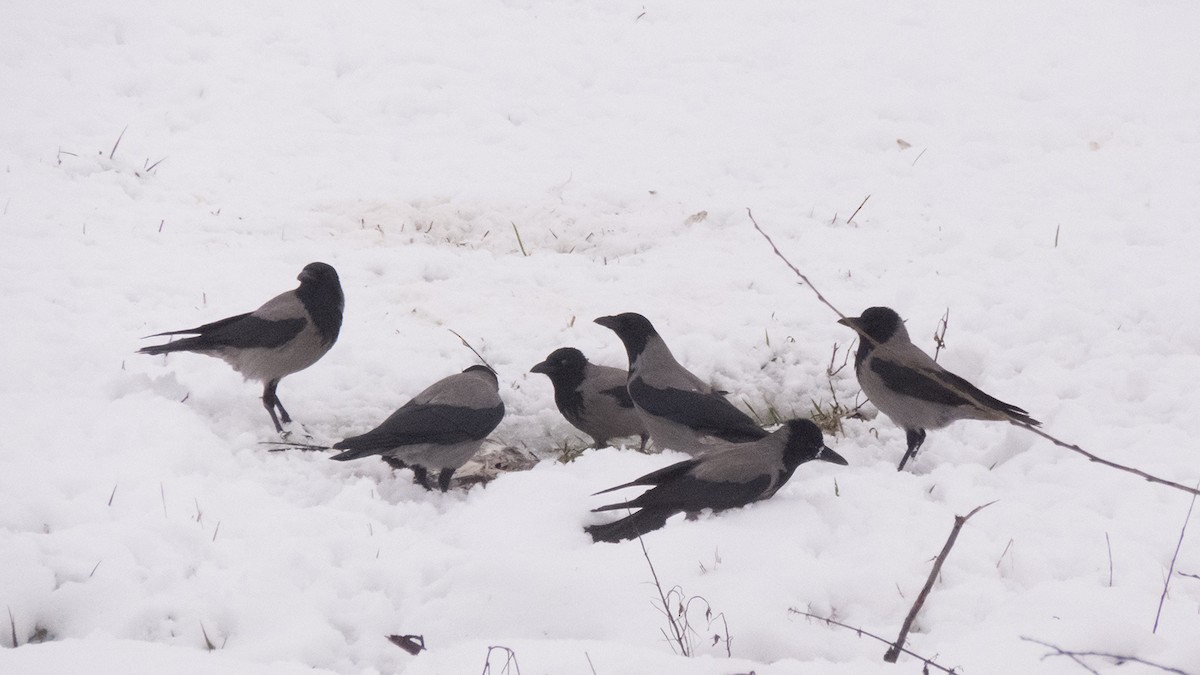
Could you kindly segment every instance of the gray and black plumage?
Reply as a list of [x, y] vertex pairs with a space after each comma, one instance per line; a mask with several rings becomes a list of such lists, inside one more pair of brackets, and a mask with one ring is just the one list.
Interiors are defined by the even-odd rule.
[[613, 522], [589, 526], [584, 529], [595, 541], [616, 542], [635, 538], [662, 527], [669, 518], [681, 512], [694, 513], [707, 509], [715, 511], [738, 507], [772, 497], [789, 479], [800, 464], [813, 460], [821, 460], [843, 465], [847, 464], [846, 460], [825, 445], [820, 430], [810, 420], [792, 420], [760, 440], [744, 443], [722, 443], [701, 456], [676, 463], [645, 475], [633, 481], [596, 493], [601, 494], [628, 487], [650, 486], [649, 490], [629, 501], [602, 506], [592, 511], [640, 509], [630, 515]]
[[1002, 421], [1035, 426], [1041, 425], [1023, 409], [990, 396], [959, 376], [944, 369], [923, 351], [913, 344], [901, 318], [894, 310], [886, 307], [871, 307], [858, 316], [838, 321], [859, 333], [860, 339], [855, 361], [855, 370], [862, 390], [877, 409], [906, 431], [907, 449], [897, 469], [901, 469], [916, 453], [925, 439], [927, 429], [942, 428], [957, 420], [968, 419]]
[[530, 372], [548, 375], [553, 387], [556, 405], [568, 422], [593, 438], [596, 447], [606, 447], [612, 438], [638, 436], [641, 440], [641, 450], [645, 449], [648, 434], [627, 390], [628, 372], [622, 369], [590, 363], [579, 349], [568, 347], [555, 350], [543, 361], [535, 365]]
[[341, 462], [378, 454], [394, 468], [411, 468], [414, 473], [414, 482], [431, 490], [428, 473], [438, 472], [438, 485], [443, 493], [447, 491], [455, 471], [466, 463], [479, 449], [486, 437], [498, 426], [506, 410], [498, 394], [498, 381], [495, 372], [486, 366], [477, 365], [439, 380], [418, 394], [374, 429], [361, 435], [344, 439], [332, 447], [343, 452], [330, 458]]
[[190, 329], [170, 331], [148, 336], [188, 335], [192, 336], [159, 345], [144, 347], [137, 353], [154, 354], [188, 351], [221, 358], [248, 380], [257, 380], [264, 384], [262, 400], [278, 433], [284, 432], [281, 423], [291, 423], [291, 418], [276, 395], [277, 386], [283, 377], [309, 367], [327, 353], [337, 340], [343, 318], [344, 298], [338, 275], [333, 267], [320, 261], [305, 266], [297, 278], [301, 283], [296, 289], [282, 293], [252, 312], [230, 317]]
[[697, 455], [722, 442], [745, 442], [764, 438], [768, 434], [748, 416], [730, 403], [709, 385], [679, 364], [653, 326], [644, 316], [634, 313], [625, 313], [597, 318], [594, 322], [614, 331], [624, 344], [629, 360], [628, 392], [656, 446]]

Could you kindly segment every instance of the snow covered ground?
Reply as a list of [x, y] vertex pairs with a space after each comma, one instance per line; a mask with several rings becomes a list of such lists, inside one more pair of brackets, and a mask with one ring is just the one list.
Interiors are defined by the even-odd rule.
[[[512, 648], [523, 673], [918, 673], [919, 661], [881, 662], [885, 645], [789, 613], [806, 610], [894, 638], [956, 516], [996, 499], [966, 525], [916, 625], [908, 647], [968, 674], [1086, 672], [1024, 636], [1072, 649], [1117, 652], [1200, 673], [1200, 579], [1176, 573], [1155, 635], [1150, 631], [1190, 497], [1093, 464], [1012, 426], [967, 422], [933, 433], [911, 471], [895, 472], [904, 434], [884, 418], [848, 422], [829, 442], [851, 465], [804, 466], [773, 500], [696, 521], [676, 520], [644, 540], [663, 585], [706, 600], [726, 620], [710, 626], [694, 604], [698, 658], [673, 656], [645, 557], [636, 543], [592, 545], [581, 526], [604, 519], [589, 494], [680, 458], [604, 448], [451, 495], [425, 493], [378, 462], [333, 463], [322, 453], [268, 453], [260, 443], [275, 436], [251, 384], [214, 358], [134, 356], [140, 336], [244, 312], [290, 287], [303, 264], [320, 259], [339, 269], [348, 301], [341, 339], [319, 364], [282, 382], [279, 397], [319, 442], [364, 432], [430, 382], [476, 362], [449, 329], [462, 333], [499, 371], [508, 412], [493, 440], [545, 454], [581, 441], [554, 408], [549, 381], [526, 371], [557, 346], [576, 345], [595, 362], [625, 366], [621, 345], [592, 318], [625, 310], [647, 314], [684, 364], [754, 410], [797, 416], [859, 392], [850, 366], [827, 378], [853, 337], [754, 232], [746, 208], [833, 303], [850, 315], [877, 304], [897, 308], [924, 349], [949, 308], [944, 365], [1038, 417], [1050, 432], [1102, 455], [1190, 485], [1200, 478], [1195, 389], [1200, 376], [1200, 123], [1199, 4], [1180, 0], [1017, 2], [564, 2], [560, 1], [10, 3], [0, 24], [0, 305], [5, 327], [0, 374], [0, 642], [0, 673], [481, 673], [491, 644]], [[1200, 534], [1188, 533], [1175, 572], [1200, 575]], [[430, 650], [413, 658], [383, 638], [392, 633], [423, 634]], [[1092, 658], [1098, 672], [1157, 672]]]

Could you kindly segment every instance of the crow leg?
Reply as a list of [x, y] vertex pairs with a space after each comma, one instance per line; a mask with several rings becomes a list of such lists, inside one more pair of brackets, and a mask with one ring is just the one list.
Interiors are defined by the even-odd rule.
[[433, 490], [428, 481], [428, 473], [425, 467], [417, 465], [409, 467], [413, 470], [414, 476], [413, 482], [428, 490]]
[[283, 433], [283, 428], [278, 417], [276, 415], [275, 409], [277, 406], [282, 415], [282, 421], [286, 423], [290, 423], [291, 419], [286, 411], [280, 403], [276, 395], [276, 390], [279, 380], [275, 379], [266, 383], [262, 397], [263, 404], [270, 416], [278, 433]]
[[452, 476], [456, 470], [452, 468], [445, 468], [440, 471], [438, 478], [438, 484], [443, 494], [449, 490]]
[[926, 431], [923, 429], [906, 429], [907, 449], [906, 453], [900, 462], [897, 469], [898, 471], [902, 470], [907, 462], [914, 457], [926, 438]]

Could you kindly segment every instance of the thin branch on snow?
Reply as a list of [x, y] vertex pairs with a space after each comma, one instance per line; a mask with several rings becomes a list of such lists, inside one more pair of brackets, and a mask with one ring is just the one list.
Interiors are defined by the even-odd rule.
[[[1085, 450], [1077, 445], [1067, 443], [1032, 425], [1010, 417], [1006, 420], [1012, 424], [1026, 429], [1060, 447], [1082, 455], [1091, 461], [1125, 472], [1136, 475], [1150, 482], [1173, 488], [1194, 495], [1200, 495], [1200, 488], [1195, 488], [1155, 476], [1135, 468], [1104, 459]], [[776, 255], [816, 294], [818, 300], [829, 308], [842, 320], [847, 316], [839, 310], [818, 291], [809, 280], [779, 249], [772, 239], [761, 227], [753, 217], [752, 211], [748, 207], [747, 212], [754, 227], [769, 244]], [[981, 408], [987, 408], [970, 393], [948, 383], [939, 380], [938, 385], [948, 387], [959, 395]], [[878, 342], [868, 336], [860, 335], [860, 339], [870, 340], [875, 346], [879, 346]]]
[[496, 370], [462, 335], [452, 329], [447, 329], [460, 340], [462, 344], [472, 351], [482, 363], [494, 372]]
[[926, 582], [915, 601], [903, 623], [897, 639], [885, 654], [884, 660], [891, 663], [895, 663], [906, 641], [907, 636], [916, 617], [926, 600], [938, 575], [954, 544], [960, 531], [967, 520], [983, 509], [995, 503], [994, 501], [975, 507], [965, 516], [955, 516], [953, 526], [949, 536], [942, 550], [936, 559]]
[[[788, 612], [825, 622], [826, 624], [836, 626], [854, 631], [860, 636], [869, 637], [885, 644], [893, 644], [889, 640], [859, 627], [851, 626], [830, 618], [817, 615], [790, 607]], [[900, 651], [922, 661], [926, 668], [932, 667], [950, 675], [957, 675], [958, 671], [953, 668], [948, 668], [937, 663], [931, 659], [923, 656], [905, 648], [901, 648]]]
[[[1164, 586], [1157, 609], [1155, 620], [1152, 632], [1156, 634], [1164, 603], [1182, 544], [1187, 525], [1190, 520], [1197, 496], [1193, 495], [1187, 514], [1181, 528], [1178, 541], [1164, 582]], [[1200, 482], [1198, 482], [1196, 487], [1200, 487]]]
[[1133, 656], [1093, 651], [1080, 651], [1066, 650], [1055, 645], [1021, 635], [1020, 640], [1034, 643], [1055, 651], [1042, 656], [1042, 660], [1055, 656], [1067, 656], [1078, 665], [1092, 673], [1099, 675], [1097, 670], [1083, 660], [1088, 657], [1112, 660], [1118, 666], [1128, 663], [1135, 663], [1177, 675], [1193, 675], [1188, 672], [1180, 669], [1155, 663]]
[[869, 199], [871, 195], [869, 193], [852, 214], [847, 221], [847, 224], [850, 224]]

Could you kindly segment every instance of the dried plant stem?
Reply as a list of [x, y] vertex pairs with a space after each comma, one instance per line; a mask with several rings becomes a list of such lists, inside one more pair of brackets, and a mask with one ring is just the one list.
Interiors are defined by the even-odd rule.
[[847, 224], [850, 224], [869, 199], [871, 195], [869, 193], [852, 214], [847, 221]]
[[638, 541], [652, 575], [653, 582], [659, 595], [663, 613], [667, 619], [671, 634], [667, 636], [669, 641], [674, 641], [678, 646], [682, 656], [691, 656], [690, 651], [682, 629], [675, 620], [670, 608], [670, 604], [660, 582], [643, 540], [639, 533]]

